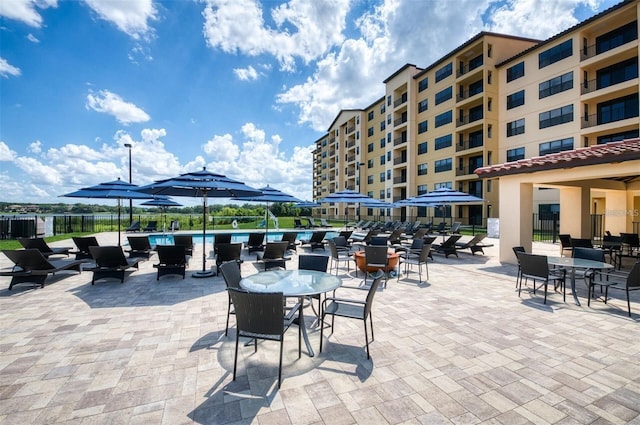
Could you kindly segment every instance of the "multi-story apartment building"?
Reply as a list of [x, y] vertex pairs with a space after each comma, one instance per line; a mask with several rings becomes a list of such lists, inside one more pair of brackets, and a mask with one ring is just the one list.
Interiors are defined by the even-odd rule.
[[[423, 70], [409, 63], [384, 80], [385, 95], [362, 110], [342, 110], [329, 127], [327, 134], [316, 142], [314, 178], [314, 199], [345, 188], [351, 188], [389, 202], [397, 201], [445, 186], [484, 198], [487, 202], [480, 205], [460, 205], [453, 211], [443, 212], [470, 224], [482, 224], [484, 218], [497, 216], [499, 188], [497, 179], [479, 179], [473, 171], [477, 168], [615, 140], [638, 136], [638, 0], [621, 3], [545, 41], [482, 32]], [[539, 190], [536, 196], [541, 210], [555, 210], [558, 195], [556, 190]], [[351, 206], [322, 204], [322, 212], [331, 216], [356, 213]], [[426, 216], [425, 209], [392, 209], [395, 218]], [[373, 210], [362, 209], [362, 217], [372, 216]]]

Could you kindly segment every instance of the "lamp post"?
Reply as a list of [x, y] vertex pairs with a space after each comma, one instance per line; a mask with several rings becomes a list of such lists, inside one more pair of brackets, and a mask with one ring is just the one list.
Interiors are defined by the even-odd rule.
[[[129, 151], [129, 182], [131, 185], [132, 181], [132, 144], [128, 143], [123, 144]], [[129, 210], [130, 226], [133, 222], [132, 201], [132, 199], [129, 199]]]

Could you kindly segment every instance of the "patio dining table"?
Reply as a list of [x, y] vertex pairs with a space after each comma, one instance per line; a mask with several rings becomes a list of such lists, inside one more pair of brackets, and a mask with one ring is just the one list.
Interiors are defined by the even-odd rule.
[[571, 291], [576, 305], [580, 306], [580, 302], [577, 296], [575, 285], [576, 271], [578, 269], [586, 270], [591, 269], [597, 270], [612, 269], [614, 266], [608, 263], [578, 258], [566, 257], [559, 257], [549, 256], [547, 261], [549, 265], [553, 265], [567, 269], [570, 271], [570, 277]]
[[313, 357], [314, 353], [309, 340], [304, 321], [303, 306], [304, 297], [325, 293], [336, 289], [341, 286], [342, 280], [338, 277], [328, 273], [314, 270], [273, 270], [271, 271], [262, 272], [243, 278], [240, 282], [240, 286], [244, 289], [254, 292], [282, 292], [285, 297], [298, 297], [300, 304], [298, 322], [309, 356]]

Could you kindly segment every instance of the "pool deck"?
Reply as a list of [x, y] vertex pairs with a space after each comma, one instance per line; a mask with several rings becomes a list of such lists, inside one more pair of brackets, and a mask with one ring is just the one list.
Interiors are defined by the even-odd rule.
[[[202, 247], [198, 244], [185, 279], [169, 275], [156, 282], [155, 255], [122, 283], [110, 279], [91, 285], [91, 272], [62, 272], [48, 279], [44, 290], [21, 284], [9, 292], [7, 277], [0, 277], [0, 424], [406, 424], [576, 424], [640, 424], [640, 290], [632, 295], [632, 318], [628, 318], [623, 291], [616, 291], [607, 305], [597, 299], [587, 306], [585, 285], [577, 283], [582, 306], [576, 306], [569, 295], [564, 303], [561, 294], [551, 292], [545, 306], [540, 292], [534, 295], [529, 284], [519, 298], [515, 289], [516, 266], [497, 261], [498, 240], [490, 240], [495, 244], [482, 255], [461, 254], [459, 258], [435, 254], [429, 265], [429, 282], [418, 283], [416, 272], [392, 280], [375, 295], [373, 311], [375, 341], [371, 343], [371, 360], [365, 358], [363, 322], [337, 318], [334, 334], [326, 335], [323, 353], [318, 353], [320, 330], [311, 327], [308, 332], [317, 356], [297, 358], [297, 332], [293, 329], [285, 335], [282, 388], [277, 388], [278, 342], [260, 342], [256, 354], [251, 347], [240, 347], [237, 380], [232, 382], [235, 333], [233, 316], [228, 337], [224, 335], [228, 299], [222, 277], [198, 279], [189, 276], [202, 268]], [[338, 296], [364, 298], [361, 273], [355, 278], [352, 262], [350, 275], [340, 268], [345, 287], [338, 290]], [[535, 242], [533, 252], [558, 256], [560, 246]], [[259, 270], [245, 249], [242, 270], [244, 277]], [[115, 232], [97, 235], [100, 245], [115, 244]], [[7, 267], [10, 261], [0, 254], [0, 267]], [[72, 241], [59, 241], [52, 246], [73, 246]], [[296, 257], [286, 267], [296, 268]]]

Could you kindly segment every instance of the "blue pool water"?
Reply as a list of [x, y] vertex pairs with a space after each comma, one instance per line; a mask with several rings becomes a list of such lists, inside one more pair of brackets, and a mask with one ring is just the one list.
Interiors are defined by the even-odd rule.
[[[161, 235], [160, 233], [156, 235], [149, 235], [149, 240], [152, 245], [174, 244], [174, 242], [172, 234]], [[233, 232], [232, 237], [232, 243], [244, 242], [248, 242], [248, 236], [250, 232]], [[269, 231], [266, 241], [280, 241], [283, 233], [282, 231]], [[310, 231], [303, 231], [297, 233], [297, 240], [306, 240], [310, 239], [312, 232]], [[202, 244], [202, 233], [191, 233], [195, 244]], [[206, 234], [205, 244], [213, 244], [215, 234]], [[328, 231], [326, 235], [326, 239], [330, 239], [339, 235], [339, 232], [332, 231]]]

